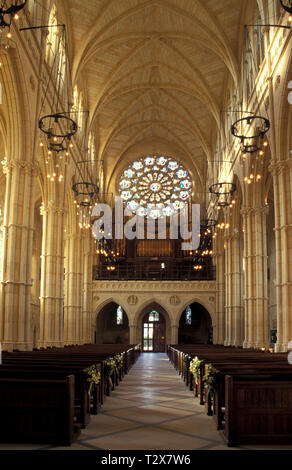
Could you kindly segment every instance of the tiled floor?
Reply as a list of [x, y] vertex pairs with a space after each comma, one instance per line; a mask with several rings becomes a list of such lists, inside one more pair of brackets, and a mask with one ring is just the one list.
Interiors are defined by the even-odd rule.
[[[120, 450], [213, 450], [239, 450], [239, 448], [228, 448], [217, 431], [213, 420], [205, 414], [204, 409], [198, 402], [169, 362], [166, 354], [160, 354], [144, 353], [112, 394], [111, 397], [107, 397], [101, 411], [97, 416], [93, 416], [87, 428], [82, 430], [80, 437], [71, 447], [65, 447], [43, 446], [42, 449], [63, 450], [87, 450], [91, 449]], [[41, 446], [21, 446], [2, 444], [0, 449], [37, 449]], [[260, 446], [251, 448], [268, 449]], [[276, 445], [273, 449], [282, 448]]]

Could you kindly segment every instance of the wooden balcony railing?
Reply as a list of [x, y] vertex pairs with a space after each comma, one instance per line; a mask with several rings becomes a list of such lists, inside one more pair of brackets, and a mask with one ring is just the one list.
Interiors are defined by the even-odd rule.
[[135, 264], [129, 263], [125, 265], [117, 265], [113, 271], [109, 271], [105, 265], [93, 266], [93, 280], [147, 280], [151, 281], [174, 280], [182, 280], [211, 281], [216, 280], [216, 270], [214, 266], [208, 266], [199, 271], [194, 270], [193, 267], [187, 266], [175, 266], [173, 265], [164, 269], [159, 266]]

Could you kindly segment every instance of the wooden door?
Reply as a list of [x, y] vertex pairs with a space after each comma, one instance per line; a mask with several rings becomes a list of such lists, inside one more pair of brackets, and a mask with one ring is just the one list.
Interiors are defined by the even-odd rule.
[[144, 317], [143, 322], [143, 331], [142, 336], [143, 351], [148, 352], [165, 352], [165, 335], [166, 329], [164, 316], [156, 311], [152, 311]]

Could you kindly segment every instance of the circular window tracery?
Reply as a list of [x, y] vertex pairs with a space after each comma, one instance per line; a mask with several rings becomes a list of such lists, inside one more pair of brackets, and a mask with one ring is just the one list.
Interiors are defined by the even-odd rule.
[[171, 157], [161, 156], [148, 156], [140, 158], [129, 165], [123, 172], [120, 178], [119, 185], [119, 192], [128, 209], [138, 215], [156, 219], [172, 215], [176, 212], [184, 208], [191, 195], [192, 189], [192, 184], [190, 176], [187, 170], [178, 162]]

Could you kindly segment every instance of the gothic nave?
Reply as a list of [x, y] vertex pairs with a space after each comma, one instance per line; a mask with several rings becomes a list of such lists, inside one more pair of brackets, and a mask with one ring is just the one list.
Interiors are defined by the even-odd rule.
[[[77, 0], [0, 0], [0, 341], [3, 354], [50, 354], [61, 349], [67, 362], [66, 348], [82, 347], [85, 355], [104, 349], [125, 356], [128, 345], [141, 345], [142, 354], [130, 373], [165, 355], [168, 345], [189, 346], [211, 347], [239, 349], [245, 357], [262, 352], [282, 358], [292, 346], [292, 0], [88, 0], [82, 4]], [[202, 442], [193, 448], [205, 448], [205, 434]], [[122, 388], [131, 382], [129, 374]], [[118, 442], [116, 449], [126, 448]]]

